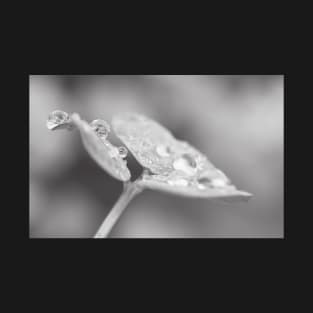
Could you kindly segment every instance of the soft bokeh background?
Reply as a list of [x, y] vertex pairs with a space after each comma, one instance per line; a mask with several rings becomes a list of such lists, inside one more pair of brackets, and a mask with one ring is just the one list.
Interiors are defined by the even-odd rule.
[[[78, 132], [57, 131], [53, 132], [46, 130], [46, 120], [49, 112], [58, 109], [70, 112], [77, 112], [87, 121], [99, 118], [110, 121], [113, 114], [127, 110], [145, 114], [169, 128], [177, 138], [187, 140], [208, 156], [211, 161], [228, 175], [238, 188], [254, 193], [254, 197], [247, 203], [224, 204], [203, 199], [184, 198], [155, 191], [146, 191], [134, 199], [112, 231], [111, 237], [138, 238], [202, 237], [209, 238], [280, 238], [284, 237], [283, 166], [283, 139], [284, 133], [283, 106], [283, 76], [236, 76], [144, 75], [38, 76], [30, 76], [30, 238], [81, 238], [93, 236], [121, 192], [122, 184], [100, 169], [83, 148]], [[140, 174], [140, 168], [131, 155], [128, 159], [129, 166], [135, 175]]]

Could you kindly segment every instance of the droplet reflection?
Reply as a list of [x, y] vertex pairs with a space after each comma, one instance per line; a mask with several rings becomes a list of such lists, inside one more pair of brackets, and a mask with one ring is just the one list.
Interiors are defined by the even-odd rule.
[[121, 158], [126, 158], [128, 153], [128, 150], [124, 147], [122, 146], [118, 148], [118, 151]]
[[95, 131], [97, 135], [103, 139], [106, 139], [110, 131], [110, 126], [106, 121], [98, 119], [99, 120], [95, 120], [90, 123], [91, 128]]
[[56, 110], [51, 113], [50, 113], [48, 117], [47, 124], [46, 124], [48, 129], [51, 130], [55, 129], [56, 127], [69, 122], [69, 117], [68, 113], [58, 110]]
[[189, 175], [193, 175], [196, 172], [197, 164], [195, 160], [191, 155], [187, 154], [183, 154], [181, 157], [174, 161], [173, 166], [176, 170], [179, 170], [184, 172]]
[[164, 157], [169, 157], [171, 154], [171, 150], [168, 146], [164, 145], [159, 145], [156, 147], [156, 151], [159, 156]]

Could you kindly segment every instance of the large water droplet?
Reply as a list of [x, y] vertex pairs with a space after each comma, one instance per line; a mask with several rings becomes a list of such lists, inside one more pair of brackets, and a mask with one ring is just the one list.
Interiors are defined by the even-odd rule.
[[156, 147], [156, 151], [159, 156], [164, 157], [169, 157], [171, 153], [171, 149], [168, 146], [164, 145], [159, 145]]
[[128, 153], [128, 150], [124, 147], [122, 146], [118, 148], [118, 151], [121, 158], [126, 158]]
[[90, 124], [91, 128], [95, 131], [97, 135], [103, 139], [106, 139], [110, 131], [110, 126], [107, 122], [103, 120], [98, 119], [93, 121]]
[[69, 122], [69, 114], [63, 111], [57, 110], [49, 114], [47, 122], [47, 124], [46, 124], [48, 129], [51, 130], [55, 129], [56, 127]]
[[187, 154], [183, 154], [181, 157], [174, 161], [173, 166], [176, 170], [179, 170], [184, 172], [189, 175], [192, 175], [196, 172], [197, 164], [193, 157], [191, 155]]

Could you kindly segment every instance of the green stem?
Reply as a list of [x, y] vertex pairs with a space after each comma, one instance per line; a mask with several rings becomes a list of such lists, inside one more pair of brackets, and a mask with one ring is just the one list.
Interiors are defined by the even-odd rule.
[[107, 238], [110, 232], [119, 218], [130, 202], [133, 198], [143, 190], [136, 182], [137, 181], [132, 182], [128, 182], [124, 183], [124, 187], [123, 191], [121, 195], [112, 209], [105, 219], [95, 235], [94, 238]]

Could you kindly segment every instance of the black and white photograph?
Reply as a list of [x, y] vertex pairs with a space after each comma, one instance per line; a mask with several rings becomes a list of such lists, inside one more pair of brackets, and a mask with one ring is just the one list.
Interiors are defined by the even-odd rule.
[[284, 75], [29, 75], [29, 239], [36, 239], [193, 239], [248, 239], [253, 238], [284, 239]]

